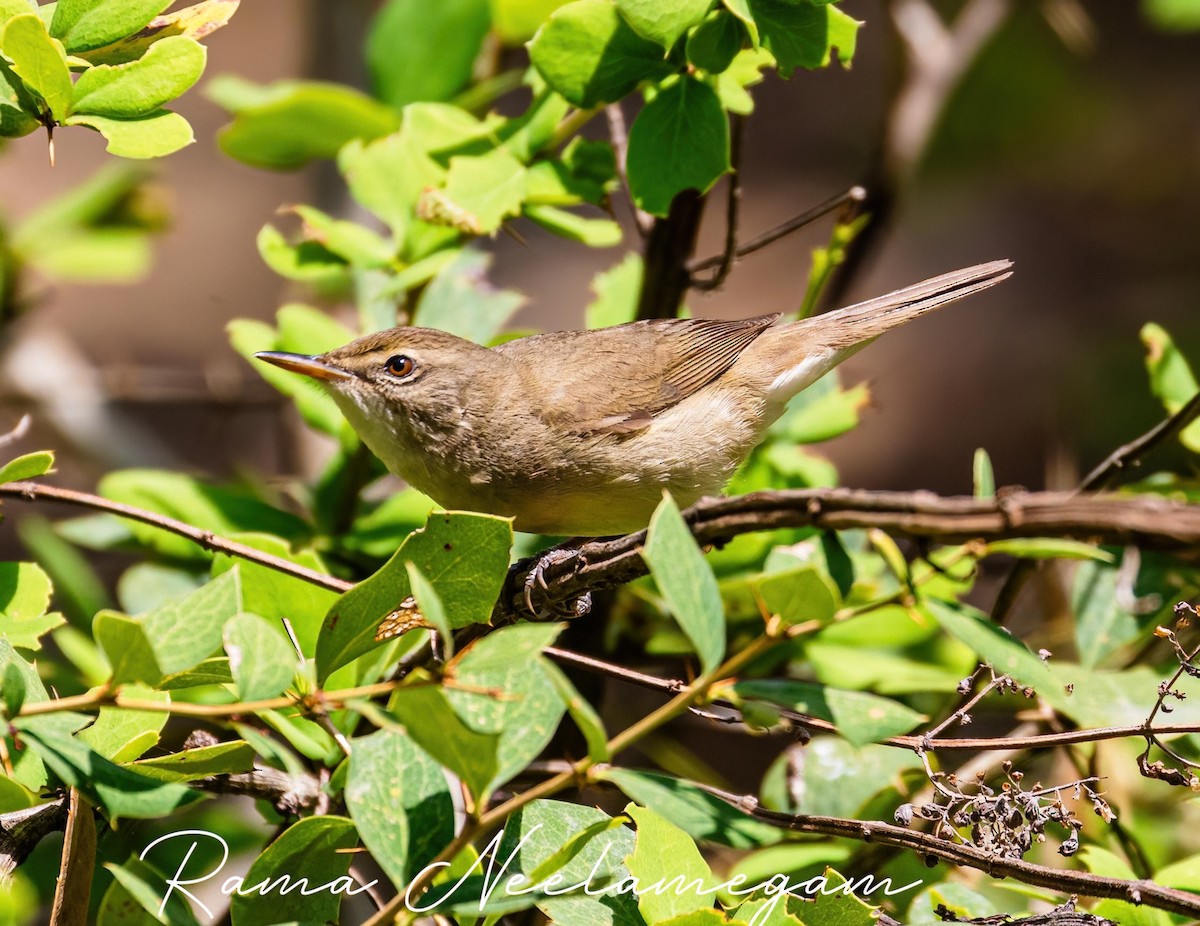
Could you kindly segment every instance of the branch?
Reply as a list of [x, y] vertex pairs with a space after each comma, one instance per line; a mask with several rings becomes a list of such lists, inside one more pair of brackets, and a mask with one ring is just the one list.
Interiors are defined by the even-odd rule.
[[741, 162], [745, 117], [734, 113], [730, 118], [731, 128], [730, 168], [727, 187], [725, 245], [723, 252], [715, 266], [715, 271], [709, 279], [699, 281], [689, 265], [688, 271], [690, 286], [702, 291], [711, 291], [721, 287], [731, 271], [738, 255], [737, 240], [740, 207], [742, 198], [741, 179]]
[[43, 838], [50, 833], [62, 830], [66, 824], [68, 813], [66, 798], [60, 799], [31, 808], [11, 812], [0, 815], [0, 885], [6, 884], [12, 873], [29, 855]]
[[1111, 898], [1181, 914], [1193, 919], [1200, 916], [1200, 895], [1159, 885], [1149, 880], [1125, 880], [1078, 871], [1053, 868], [1018, 859], [1002, 857], [992, 852], [938, 838], [929, 834], [888, 823], [803, 814], [791, 814], [762, 808], [754, 795], [739, 795], [697, 782], [697, 786], [720, 800], [758, 819], [791, 831], [841, 837], [902, 848], [982, 871], [993, 877], [1012, 877], [1022, 882], [1065, 893], [1075, 893], [1098, 898]]
[[173, 534], [187, 538], [203, 548], [253, 562], [333, 591], [344, 592], [353, 587], [352, 583], [307, 568], [240, 543], [217, 536], [211, 531], [201, 529], [175, 519], [88, 493], [32, 482], [20, 481], [0, 485], [0, 497], [8, 497], [27, 502], [46, 500], [108, 513], [159, 528]]
[[[1200, 506], [1146, 496], [1092, 495], [1052, 492], [1012, 492], [996, 498], [942, 497], [926, 492], [903, 493], [840, 489], [764, 491], [736, 497], [703, 499], [684, 514], [699, 544], [720, 545], [741, 534], [774, 529], [810, 527], [825, 530], [877, 528], [891, 534], [946, 543], [1052, 536], [1110, 544], [1180, 549], [1200, 544]], [[614, 539], [590, 541], [575, 548], [558, 547], [564, 554], [543, 570], [547, 605], [556, 606], [575, 601], [589, 591], [624, 584], [648, 573], [640, 552], [647, 536], [644, 531]], [[501, 620], [522, 616], [524, 583], [535, 562], [526, 559], [511, 569], [498, 610]]]
[[686, 265], [694, 249], [706, 199], [693, 189], [677, 194], [671, 204], [667, 217], [655, 220], [647, 236], [644, 255], [644, 275], [636, 312], [636, 319], [675, 318], [683, 298], [691, 284], [691, 278]]

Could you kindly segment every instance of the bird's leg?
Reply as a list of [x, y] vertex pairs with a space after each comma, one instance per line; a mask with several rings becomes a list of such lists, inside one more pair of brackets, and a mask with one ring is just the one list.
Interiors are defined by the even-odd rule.
[[[567, 541], [561, 546], [550, 550], [539, 556], [530, 568], [524, 582], [524, 600], [527, 610], [536, 616], [541, 616], [533, 603], [533, 594], [536, 587], [549, 591], [545, 572], [560, 564], [572, 560], [577, 560], [572, 575], [586, 564], [577, 548], [588, 538], [576, 537]], [[590, 593], [586, 593], [566, 609], [551, 607], [551, 616], [579, 617], [587, 614], [590, 609], [591, 599]]]

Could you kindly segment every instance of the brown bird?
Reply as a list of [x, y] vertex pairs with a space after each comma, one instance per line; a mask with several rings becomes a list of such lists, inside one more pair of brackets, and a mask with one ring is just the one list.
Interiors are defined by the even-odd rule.
[[489, 349], [435, 329], [399, 327], [366, 336], [320, 356], [262, 351], [257, 358], [321, 381], [365, 443], [392, 472], [445, 507], [512, 516], [515, 529], [554, 535], [605, 536], [643, 529], [667, 489], [682, 507], [720, 490], [796, 394], [883, 332], [956, 300], [995, 285], [1009, 276], [1011, 263], [1002, 259], [946, 274], [866, 302], [796, 322], [777, 324], [779, 314], [732, 321], [700, 319], [640, 321], [599, 330], [555, 332], [519, 338]]

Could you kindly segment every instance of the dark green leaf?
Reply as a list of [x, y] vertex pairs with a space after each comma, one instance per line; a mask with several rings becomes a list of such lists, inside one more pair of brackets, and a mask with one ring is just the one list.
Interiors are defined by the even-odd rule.
[[[114, 707], [103, 707], [92, 724], [78, 733], [76, 737], [106, 759], [122, 764], [132, 762], [158, 744], [161, 732], [169, 716], [166, 712], [137, 711]], [[141, 686], [130, 685], [123, 687], [122, 692], [126, 697], [167, 704], [171, 698], [165, 693]]]
[[401, 888], [454, 837], [454, 806], [442, 768], [410, 739], [398, 731], [385, 729], [371, 735], [354, 739], [344, 798], [364, 843], [395, 885]]
[[760, 34], [762, 44], [775, 58], [781, 73], [786, 76], [799, 67], [810, 69], [828, 66], [835, 50], [843, 66], [849, 66], [854, 56], [859, 23], [831, 3], [792, 3], [787, 0], [748, 0], [748, 5]]
[[122, 865], [107, 863], [103, 867], [113, 875], [113, 880], [104, 894], [96, 915], [97, 926], [147, 926], [161, 922], [167, 926], [197, 926], [197, 921], [181, 890], [167, 890], [164, 900], [164, 886], [170, 877], [134, 856]]
[[182, 785], [153, 779], [117, 765], [104, 758], [75, 737], [39, 724], [30, 724], [24, 726], [24, 735], [31, 743], [47, 766], [66, 784], [77, 789], [93, 803], [103, 807], [112, 818], [159, 819], [201, 798], [201, 794]]
[[608, 762], [611, 757], [607, 745], [608, 738], [601, 718], [592, 705], [579, 692], [563, 671], [554, 663], [548, 659], [541, 662], [542, 667], [554, 686], [559, 696], [565, 704], [567, 711], [587, 743], [589, 758], [596, 763]]
[[670, 610], [697, 651], [703, 672], [712, 671], [723, 659], [726, 645], [724, 615], [719, 589], [712, 571], [686, 525], [674, 500], [667, 496], [656, 510], [650, 523], [647, 541], [642, 554]]
[[738, 849], [748, 849], [775, 843], [782, 839], [782, 831], [753, 818], [709, 794], [691, 782], [663, 774], [619, 768], [605, 768], [599, 777], [616, 785], [633, 801], [654, 811], [679, 827], [694, 839], [712, 841]]
[[413, 562], [434, 587], [454, 628], [488, 621], [507, 571], [512, 535], [511, 525], [506, 519], [466, 513], [434, 513], [423, 530], [411, 534], [384, 567], [341, 597], [329, 610], [316, 650], [319, 681], [323, 682], [336, 669], [377, 645], [376, 635], [382, 621], [401, 609], [410, 592], [406, 563]]
[[730, 168], [729, 129], [724, 109], [715, 91], [707, 84], [691, 76], [685, 76], [659, 92], [639, 113], [630, 131], [627, 161], [627, 170], [631, 192], [637, 205], [651, 214], [665, 216], [675, 195], [685, 190], [694, 189], [704, 194]]
[[686, 52], [689, 61], [697, 67], [714, 75], [727, 70], [741, 49], [745, 36], [744, 27], [737, 17], [725, 10], [718, 10], [708, 15], [688, 38]]
[[[329, 815], [304, 818], [289, 827], [253, 862], [245, 876], [244, 883], [247, 887], [287, 875], [292, 885], [305, 877], [312, 886], [328, 884], [345, 875], [352, 859], [346, 852], [357, 845], [355, 826], [350, 819]], [[234, 893], [231, 908], [233, 926], [271, 926], [289, 922], [337, 922], [341, 894], [334, 891], [310, 892], [306, 895], [300, 890], [261, 894], [247, 890]]]
[[1081, 563], [1075, 571], [1071, 592], [1071, 610], [1075, 617], [1075, 639], [1080, 663], [1087, 668], [1095, 668], [1116, 651], [1136, 639], [1140, 632], [1138, 620], [1122, 606], [1118, 589], [1118, 570], [1095, 563]]
[[578, 107], [590, 108], [602, 103], [615, 102], [633, 91], [642, 80], [657, 80], [670, 72], [659, 44], [641, 37], [621, 18], [614, 0], [577, 0], [557, 9], [539, 30], [530, 45], [531, 62], [554, 90]]
[[740, 698], [758, 699], [808, 715], [833, 722], [842, 736], [855, 746], [881, 741], [896, 735], [907, 733], [926, 720], [926, 716], [892, 700], [869, 693], [835, 688], [787, 679], [742, 680], [733, 686]]
[[416, 101], [448, 101], [470, 81], [474, 64], [490, 23], [489, 0], [440, 0], [436, 4], [418, 0], [387, 0], [377, 14], [367, 38], [366, 59], [376, 96], [397, 109]]

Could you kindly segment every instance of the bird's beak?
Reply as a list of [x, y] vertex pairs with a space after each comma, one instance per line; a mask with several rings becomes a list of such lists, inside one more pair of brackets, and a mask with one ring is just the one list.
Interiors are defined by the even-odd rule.
[[321, 381], [338, 381], [352, 378], [352, 374], [315, 356], [283, 352], [265, 351], [254, 354], [255, 358], [272, 364], [285, 370], [302, 374]]

